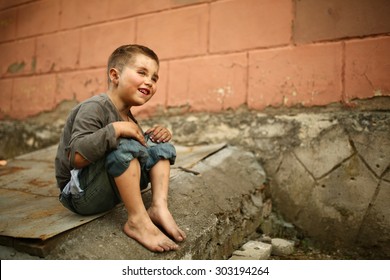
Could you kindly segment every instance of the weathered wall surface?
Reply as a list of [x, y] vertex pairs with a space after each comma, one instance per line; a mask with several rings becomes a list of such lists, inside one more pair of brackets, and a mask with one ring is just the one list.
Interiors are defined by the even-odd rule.
[[390, 47], [390, 2], [386, 0], [347, 0], [343, 1], [291, 0], [122, 0], [2, 0], [0, 7], [0, 119], [14, 119], [23, 120], [40, 113], [52, 111], [66, 100], [79, 102], [106, 89], [105, 66], [108, 55], [119, 45], [131, 43], [146, 44], [155, 50], [162, 60], [158, 93], [146, 107], [138, 109], [139, 113], [150, 114], [172, 108], [178, 108], [182, 111], [207, 111], [216, 112], [230, 108], [236, 109], [243, 104], [258, 111], [268, 107], [325, 105], [336, 102], [350, 103], [354, 99], [364, 99], [376, 96], [390, 95], [390, 57], [387, 52]]
[[[307, 237], [312, 238], [328, 248], [356, 251], [369, 258], [390, 258], [390, 211], [388, 205], [390, 198], [390, 116], [389, 110], [361, 111], [321, 111], [314, 112], [297, 112], [266, 114], [253, 111], [242, 111], [219, 114], [194, 114], [180, 117], [176, 116], [161, 120], [175, 132], [175, 141], [184, 144], [198, 144], [226, 142], [233, 145], [241, 146], [254, 153], [265, 169], [269, 183], [267, 190], [272, 201], [273, 210], [278, 213], [287, 221], [293, 224]], [[150, 120], [145, 125], [151, 125], [155, 120]], [[390, 98], [380, 100], [389, 103]]]

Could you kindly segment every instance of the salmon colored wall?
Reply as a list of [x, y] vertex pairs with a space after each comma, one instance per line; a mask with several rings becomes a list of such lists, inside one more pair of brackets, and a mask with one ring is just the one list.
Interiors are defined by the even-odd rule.
[[181, 110], [215, 112], [244, 105], [252, 109], [261, 110], [269, 106], [314, 106], [340, 102], [348, 103], [355, 99], [365, 99], [377, 96], [390, 95], [390, 1], [384, 0], [133, 0], [0, 0], [0, 118], [24, 119], [44, 111], [52, 111], [64, 100], [82, 100], [106, 90], [105, 64], [110, 53], [119, 45], [131, 43], [145, 44], [155, 50], [161, 58], [159, 89], [154, 98], [143, 108], [138, 108], [137, 113], [145, 115], [177, 106]]

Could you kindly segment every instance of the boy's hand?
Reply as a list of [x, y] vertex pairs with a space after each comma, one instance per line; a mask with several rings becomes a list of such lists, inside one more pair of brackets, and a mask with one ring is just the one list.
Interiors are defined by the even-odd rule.
[[151, 140], [152, 141], [156, 143], [167, 142], [171, 140], [172, 139], [172, 135], [171, 132], [166, 128], [158, 125], [151, 128], [149, 129], [144, 133], [148, 134]]
[[117, 138], [119, 137], [128, 138], [132, 138], [136, 140], [145, 146], [147, 145], [143, 134], [141, 130], [138, 125], [133, 122], [128, 122], [121, 121], [117, 122], [114, 122], [113, 124], [116, 134]]

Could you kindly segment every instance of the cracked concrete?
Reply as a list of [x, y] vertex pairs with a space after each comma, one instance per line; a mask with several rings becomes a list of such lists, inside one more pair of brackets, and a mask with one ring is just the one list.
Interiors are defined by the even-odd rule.
[[281, 163], [273, 174], [268, 174], [271, 178], [270, 185], [274, 206], [283, 216], [286, 220], [290, 221], [307, 235], [328, 245], [353, 248], [357, 246], [362, 246], [362, 251], [368, 255], [377, 253], [381, 256], [390, 256], [390, 224], [388, 219], [390, 212], [383, 201], [390, 201], [390, 193], [388, 187], [388, 181], [390, 161], [390, 114], [386, 112], [377, 112], [372, 114], [365, 113], [345, 116], [338, 114], [336, 123], [332, 114], [326, 117], [333, 123], [313, 137], [304, 138], [299, 145], [280, 155]]
[[390, 211], [385, 201], [390, 201], [389, 181], [390, 175], [390, 112], [386, 110], [352, 111], [322, 111], [318, 112], [301, 112], [285, 114], [270, 114], [242, 111], [213, 115], [191, 115], [187, 120], [185, 134], [179, 127], [183, 118], [171, 117], [167, 121], [176, 133], [175, 139], [181, 143], [213, 143], [222, 139], [253, 151], [266, 170], [273, 210], [279, 213], [285, 220], [294, 224], [305, 236], [313, 238], [328, 248], [358, 250], [364, 255], [378, 257], [390, 257]]
[[[283, 219], [292, 224], [305, 236], [314, 239], [328, 248], [352, 250], [357, 250], [367, 257], [389, 258], [390, 254], [390, 211], [388, 204], [390, 195], [390, 98], [381, 98], [369, 101], [372, 105], [363, 110], [332, 108], [305, 110], [294, 109], [289, 111], [271, 110], [264, 112], [249, 111], [245, 108], [216, 114], [197, 113], [167, 116], [145, 120], [140, 123], [146, 127], [158, 122], [170, 128], [174, 134], [174, 142], [183, 145], [209, 144], [225, 142], [251, 152], [264, 168], [267, 178], [266, 196], [263, 202], [263, 215], [268, 216], [272, 211], [278, 213]], [[217, 220], [227, 223], [225, 213], [220, 210]], [[245, 207], [247, 215], [255, 214], [252, 207]], [[214, 172], [221, 173], [220, 169], [216, 167]], [[223, 232], [223, 224], [218, 230]], [[237, 189], [242, 188], [238, 182]]]

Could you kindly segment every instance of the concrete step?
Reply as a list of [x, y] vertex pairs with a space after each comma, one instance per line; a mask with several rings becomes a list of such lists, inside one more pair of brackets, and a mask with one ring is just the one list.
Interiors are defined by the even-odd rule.
[[[119, 205], [114, 209], [105, 215], [73, 229], [46, 240], [44, 244], [36, 243], [36, 253], [45, 259], [116, 259], [163, 259], [167, 260], [176, 259], [226, 259], [230, 257], [233, 251], [241, 246], [245, 237], [252, 233], [258, 228], [262, 221], [263, 202], [262, 191], [265, 180], [265, 174], [262, 168], [256, 160], [253, 154], [236, 147], [228, 146], [195, 164], [189, 171], [179, 170], [171, 180], [169, 202], [171, 211], [180, 227], [187, 232], [187, 240], [180, 244], [180, 250], [161, 254], [151, 252], [124, 234], [121, 228], [127, 216], [123, 205]], [[7, 250], [1, 257], [2, 259], [23, 258], [20, 254]], [[150, 203], [151, 193], [146, 191], [143, 196], [146, 207]], [[30, 254], [35, 245], [19, 242], [19, 251], [29, 244]]]

